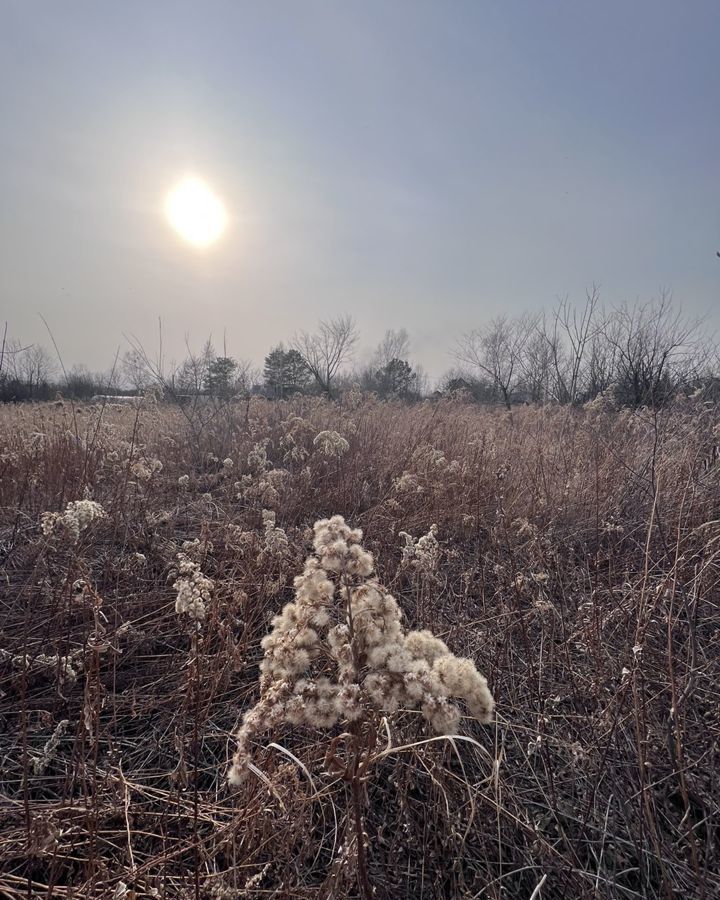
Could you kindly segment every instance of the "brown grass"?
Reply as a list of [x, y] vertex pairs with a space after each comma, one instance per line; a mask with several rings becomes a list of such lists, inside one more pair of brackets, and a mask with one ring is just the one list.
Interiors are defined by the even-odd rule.
[[[289, 727], [256, 750], [257, 776], [235, 791], [224, 784], [234, 727], [257, 695], [259, 644], [273, 614], [292, 597], [292, 580], [309, 548], [307, 527], [335, 512], [362, 528], [382, 579], [399, 600], [410, 627], [429, 627], [459, 655], [471, 656], [487, 676], [499, 708], [494, 726], [463, 720], [464, 740], [431, 740], [416, 713], [388, 721], [364, 784], [369, 876], [378, 898], [710, 898], [720, 895], [717, 770], [720, 730], [717, 698], [720, 559], [720, 466], [712, 461], [719, 419], [716, 408], [690, 404], [660, 413], [521, 408], [511, 414], [447, 400], [410, 407], [351, 398], [338, 405], [309, 399], [201, 410], [203, 421], [171, 408], [5, 407], [0, 417], [0, 897], [321, 898], [358, 896], [352, 869], [352, 793], [327, 754], [333, 736]], [[245, 471], [248, 452], [262, 440], [273, 465], [288, 469], [276, 507], [278, 524], [290, 537], [291, 552], [274, 556], [262, 550], [262, 503], [252, 486], [238, 499], [233, 484]], [[200, 537], [202, 570], [216, 585], [206, 625], [196, 636], [175, 612], [172, 570], [180, 543]], [[87, 493], [109, 512], [73, 545], [40, 534], [39, 516]], [[436, 522], [444, 553], [437, 575], [420, 575], [400, 566], [400, 529], [419, 536]], [[345, 458], [326, 461], [312, 446], [312, 435], [334, 428], [351, 443]], [[297, 439], [310, 453], [306, 462], [282, 462], [290, 415], [310, 423]], [[164, 468], [145, 483], [132, 476], [131, 457], [160, 458]], [[78, 679], [71, 684], [38, 655], [72, 656]], [[62, 720], [69, 722], [44, 770], [34, 764]], [[421, 489], [399, 493], [393, 482], [408, 471]], [[208, 455], [236, 462], [232, 474]], [[90, 587], [78, 596], [72, 584], [82, 577]], [[177, 486], [181, 474], [191, 476], [188, 491]], [[342, 759], [342, 737], [331, 748]], [[443, 452], [440, 463], [423, 446]]]

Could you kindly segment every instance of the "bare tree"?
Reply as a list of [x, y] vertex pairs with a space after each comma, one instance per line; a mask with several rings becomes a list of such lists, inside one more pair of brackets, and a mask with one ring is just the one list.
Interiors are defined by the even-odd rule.
[[378, 345], [372, 357], [371, 364], [372, 371], [382, 369], [394, 360], [407, 360], [409, 353], [409, 336], [406, 329], [402, 328], [398, 330], [390, 329], [386, 331], [384, 336]]
[[618, 320], [612, 316], [603, 317], [601, 328], [593, 333], [589, 344], [583, 384], [583, 400], [591, 400], [610, 389], [615, 382], [617, 373], [617, 350]]
[[617, 329], [607, 333], [607, 339], [615, 349], [617, 366], [616, 389], [620, 402], [633, 406], [660, 406], [674, 395], [677, 389], [691, 382], [698, 371], [697, 351], [702, 346], [700, 338], [701, 320], [686, 318], [680, 309], [673, 308], [671, 293], [663, 290], [658, 298], [645, 303], [624, 304], [615, 310]]
[[241, 397], [247, 398], [262, 383], [262, 370], [251, 361], [246, 359], [238, 359], [237, 364], [234, 381], [234, 398]]
[[197, 353], [191, 349], [188, 336], [186, 342], [187, 355], [183, 362], [173, 367], [169, 378], [165, 385], [166, 389], [170, 389], [171, 394], [198, 396], [202, 393], [206, 384], [210, 367], [217, 356], [211, 338], [207, 340], [201, 352]]
[[17, 360], [26, 352], [31, 348], [27, 345], [23, 347], [18, 340], [8, 338], [8, 325], [6, 321], [4, 324], [2, 340], [0, 346], [0, 376], [5, 377], [19, 377], [17, 366]]
[[300, 353], [308, 370], [322, 392], [331, 398], [335, 379], [340, 368], [351, 356], [358, 337], [356, 326], [352, 317], [347, 315], [321, 321], [315, 333], [301, 332], [292, 340], [292, 348]]
[[14, 350], [13, 365], [18, 379], [27, 385], [33, 393], [43, 384], [45, 384], [53, 377], [57, 370], [57, 366], [53, 357], [43, 345], [34, 344], [22, 349], [17, 345]]
[[597, 339], [604, 331], [605, 322], [600, 303], [599, 288], [594, 284], [587, 292], [584, 306], [580, 309], [566, 298], [559, 299], [551, 314], [551, 323], [547, 323], [543, 317], [541, 331], [548, 348], [553, 377], [553, 392], [555, 399], [562, 403], [575, 403], [580, 400], [584, 391], [587, 372], [589, 352]]
[[122, 375], [124, 382], [130, 386], [135, 392], [141, 393], [155, 381], [155, 378], [149, 367], [144, 353], [137, 348], [133, 346], [125, 352], [122, 358], [121, 367]]
[[412, 398], [420, 396], [427, 387], [427, 376], [423, 369], [409, 362], [410, 340], [406, 329], [402, 328], [398, 330], [388, 329], [367, 362], [355, 376], [363, 390], [374, 392], [383, 398], [392, 397]]
[[551, 345], [547, 341], [546, 337], [540, 325], [529, 337], [523, 349], [521, 357], [522, 384], [528, 399], [534, 402], [544, 403], [553, 397], [553, 369], [554, 357]]
[[485, 326], [467, 333], [458, 340], [455, 350], [456, 358], [489, 379], [505, 406], [510, 410], [512, 401], [522, 384], [522, 360], [525, 347], [536, 326], [536, 318], [526, 315], [513, 318], [499, 316], [492, 320]]

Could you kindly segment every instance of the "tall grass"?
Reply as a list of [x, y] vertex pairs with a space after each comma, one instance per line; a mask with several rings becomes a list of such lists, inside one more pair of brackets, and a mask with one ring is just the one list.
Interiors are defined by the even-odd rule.
[[[313, 521], [336, 513], [362, 529], [382, 580], [397, 598], [409, 628], [431, 628], [456, 655], [471, 657], [487, 677], [498, 706], [492, 727], [464, 718], [459, 738], [433, 737], [416, 711], [403, 712], [384, 721], [364, 788], [367, 877], [378, 898], [716, 897], [720, 892], [717, 861], [720, 722], [717, 699], [720, 560], [720, 476], [717, 408], [690, 402], [660, 412], [526, 407], [506, 412], [453, 401], [406, 406], [350, 396], [337, 405], [309, 398], [223, 407], [197, 423], [178, 410], [148, 403], [136, 409], [63, 405], [0, 408], [0, 896], [15, 897], [359, 897], [345, 857], [351, 852], [351, 787], [342, 776], [343, 733], [286, 727], [255, 747], [255, 775], [231, 790], [225, 780], [238, 720], [257, 701], [260, 642], [272, 618], [293, 595], [292, 582], [310, 548]], [[214, 587], [201, 630], [175, 611], [176, 558], [184, 543]], [[41, 533], [40, 516], [86, 496], [101, 503], [108, 515], [82, 532], [77, 543]], [[401, 531], [418, 538], [436, 524], [441, 554], [434, 568], [407, 565]], [[325, 453], [317, 434], [334, 431], [349, 443], [343, 453]], [[285, 531], [287, 542], [266, 539], [273, 526]]]

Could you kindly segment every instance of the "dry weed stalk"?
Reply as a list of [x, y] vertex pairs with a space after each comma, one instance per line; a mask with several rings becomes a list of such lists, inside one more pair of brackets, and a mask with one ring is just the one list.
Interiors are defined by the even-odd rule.
[[[460, 722], [460, 708], [451, 700], [462, 699], [475, 719], [489, 723], [495, 705], [486, 681], [471, 660], [454, 657], [445, 644], [426, 630], [403, 632], [402, 613], [396, 601], [373, 576], [373, 556], [361, 546], [362, 531], [350, 528], [340, 515], [314, 523], [314, 554], [307, 559], [303, 573], [295, 579], [295, 597], [273, 621], [273, 631], [261, 642], [265, 653], [261, 666], [261, 693], [259, 702], [246, 714], [237, 736], [238, 744], [228, 778], [231, 784], [240, 785], [251, 771], [251, 740], [284, 724], [305, 725], [315, 729], [329, 729], [340, 723], [347, 732], [349, 758], [342, 775], [350, 781], [355, 830], [353, 846], [345, 845], [346, 858], [356, 860], [359, 887], [365, 897], [373, 896], [368, 875], [360, 783], [367, 777], [380, 717], [419, 707], [424, 718], [440, 734], [454, 734]], [[419, 561], [435, 556], [430, 545], [436, 533], [433, 529], [414, 546]], [[338, 769], [337, 738], [329, 744], [327, 761]]]

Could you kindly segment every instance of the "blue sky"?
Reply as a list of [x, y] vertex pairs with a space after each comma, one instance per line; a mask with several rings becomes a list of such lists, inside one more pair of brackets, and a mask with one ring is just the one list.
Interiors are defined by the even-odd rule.
[[[181, 357], [186, 333], [197, 347], [210, 333], [234, 355], [260, 362], [271, 345], [333, 313], [353, 313], [367, 347], [387, 328], [408, 327], [415, 357], [437, 376], [453, 363], [448, 353], [457, 335], [499, 313], [541, 309], [563, 294], [582, 300], [586, 286], [597, 281], [607, 303], [650, 297], [666, 286], [689, 313], [707, 314], [711, 328], [720, 326], [720, 101], [720, 5], [716, 2], [484, 2], [294, 0], [290, 2], [4, 0], [0, 5], [0, 316], [23, 341], [47, 340], [38, 313], [46, 317], [67, 364], [84, 361], [94, 368], [106, 368], [130, 332], [152, 347], [161, 316], [168, 354]], [[231, 225], [220, 243], [202, 253], [181, 242], [162, 219], [162, 196], [187, 171], [206, 178], [231, 211]]]

